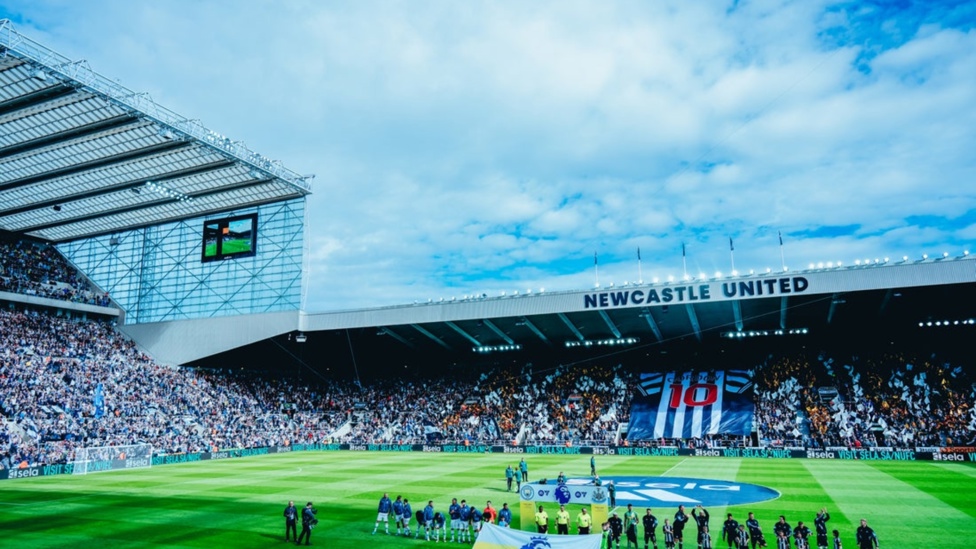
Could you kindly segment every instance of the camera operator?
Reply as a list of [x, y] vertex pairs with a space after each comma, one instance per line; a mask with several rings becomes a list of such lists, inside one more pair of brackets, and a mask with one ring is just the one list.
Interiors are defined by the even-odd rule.
[[300, 545], [303, 539], [305, 539], [306, 545], [310, 545], [311, 530], [318, 522], [315, 516], [317, 514], [317, 510], [313, 507], [313, 504], [310, 500], [302, 511], [302, 530], [295, 545]]

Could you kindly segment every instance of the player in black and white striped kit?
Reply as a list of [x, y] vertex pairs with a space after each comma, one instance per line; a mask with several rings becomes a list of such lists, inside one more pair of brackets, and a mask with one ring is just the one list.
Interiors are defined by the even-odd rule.
[[737, 529], [735, 536], [736, 546], [737, 549], [748, 549], [748, 544], [750, 537], [746, 529], [746, 525], [740, 524]]

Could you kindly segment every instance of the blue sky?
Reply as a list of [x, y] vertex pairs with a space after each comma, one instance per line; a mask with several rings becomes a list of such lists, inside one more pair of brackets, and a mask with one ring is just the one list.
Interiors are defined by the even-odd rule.
[[0, 16], [14, 20], [17, 30], [137, 91], [148, 91], [156, 101], [302, 173], [316, 173], [310, 205], [308, 311], [389, 305], [472, 294], [589, 288], [595, 284], [594, 252], [602, 286], [638, 280], [637, 247], [644, 281], [682, 275], [682, 242], [691, 276], [731, 272], [729, 238], [734, 239], [737, 271], [780, 269], [779, 233], [787, 266], [797, 270], [814, 263], [961, 253], [976, 240], [976, 13], [973, 2], [455, 2], [85, 1], [0, 1]]

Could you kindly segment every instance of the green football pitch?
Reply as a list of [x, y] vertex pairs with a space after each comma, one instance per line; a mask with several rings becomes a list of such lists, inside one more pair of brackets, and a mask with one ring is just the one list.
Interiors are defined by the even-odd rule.
[[[407, 496], [417, 511], [431, 498], [438, 510], [445, 512], [452, 496], [483, 506], [488, 499], [497, 507], [507, 501], [518, 516], [518, 496], [505, 490], [503, 472], [507, 464], [517, 465], [517, 455], [335, 452], [298, 452], [84, 475], [43, 477], [0, 482], [0, 547], [113, 548], [138, 547], [248, 548], [284, 546], [283, 508], [290, 499], [300, 507], [313, 500], [321, 522], [313, 532], [312, 545], [331, 547], [408, 548], [426, 546], [424, 541], [380, 534], [371, 536], [381, 493]], [[601, 477], [687, 477], [759, 484], [780, 491], [780, 497], [766, 502], [728, 508], [741, 521], [748, 511], [754, 511], [770, 541], [773, 524], [782, 513], [792, 525], [801, 520], [811, 528], [816, 510], [825, 506], [832, 516], [828, 528], [840, 530], [845, 548], [854, 549], [854, 531], [860, 518], [867, 518], [879, 537], [881, 547], [920, 548], [971, 548], [976, 536], [976, 465], [952, 463], [599, 456], [596, 463]], [[554, 478], [563, 470], [570, 478], [589, 475], [589, 456], [527, 456], [530, 479]], [[711, 506], [711, 525], [717, 547], [726, 547], [716, 539], [727, 509]], [[674, 515], [675, 504], [653, 508], [659, 519]]]

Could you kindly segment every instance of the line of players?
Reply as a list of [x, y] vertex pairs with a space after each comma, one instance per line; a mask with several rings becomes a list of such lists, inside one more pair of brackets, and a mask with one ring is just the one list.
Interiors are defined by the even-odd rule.
[[[482, 522], [487, 521], [506, 527], [511, 525], [512, 515], [507, 503], [497, 512], [489, 499], [483, 511], [467, 504], [466, 500], [453, 498], [448, 510], [449, 526], [444, 514], [434, 509], [433, 501], [429, 500], [425, 508], [416, 512], [417, 526], [415, 538], [419, 538], [423, 528], [426, 540], [458, 542], [473, 542], [480, 531]], [[603, 535], [607, 538], [606, 549], [619, 548], [621, 538], [626, 530], [627, 547], [639, 548], [637, 533], [638, 523], [644, 528], [644, 549], [658, 549], [657, 533], [658, 521], [649, 508], [641, 519], [634, 510], [632, 504], [628, 504], [622, 520], [615, 509], [608, 521], [603, 524]], [[684, 549], [684, 527], [692, 519], [697, 527], [697, 549], [713, 549], [709, 525], [710, 515], [704, 507], [699, 505], [687, 513], [684, 505], [679, 505], [672, 524], [667, 517], [661, 527], [665, 549]], [[732, 549], [755, 549], [768, 547], [758, 519], [749, 511], [746, 523], [739, 523], [730, 512], [722, 525], [721, 538]], [[410, 523], [414, 515], [409, 500], [398, 495], [395, 501], [390, 500], [387, 492], [379, 501], [377, 518], [373, 533], [377, 533], [380, 523], [384, 523], [386, 534], [391, 534], [389, 527], [389, 515], [393, 513], [397, 535], [411, 536]], [[777, 549], [792, 549], [791, 538], [796, 542], [796, 549], [810, 549], [809, 538], [813, 533], [801, 520], [793, 528], [781, 514], [774, 528]], [[828, 540], [827, 522], [831, 519], [825, 507], [814, 518], [817, 549], [843, 549], [838, 529], [832, 531], [832, 539]], [[858, 549], [877, 549], [879, 545], [876, 534], [862, 518], [855, 537]], [[579, 533], [589, 534], [588, 521], [585, 526], [579, 522]]]
[[493, 506], [490, 500], [486, 502], [486, 507], [480, 511], [475, 506], [469, 506], [463, 498], [460, 503], [454, 497], [446, 515], [434, 509], [433, 499], [422, 509], [414, 512], [408, 498], [398, 495], [394, 501], [390, 499], [388, 493], [384, 493], [378, 504], [378, 513], [372, 534], [377, 534], [381, 521], [384, 525], [386, 534], [390, 535], [389, 519], [392, 513], [397, 535], [411, 536], [411, 521], [415, 518], [418, 523], [413, 538], [418, 539], [423, 530], [426, 541], [440, 541], [461, 543], [474, 541], [480, 531], [483, 522], [496, 523], [500, 526], [509, 527], [512, 520], [512, 513], [507, 503], [503, 503], [502, 508], [497, 510]]
[[[615, 510], [603, 527], [603, 534], [606, 539], [605, 549], [620, 548], [621, 537], [626, 535], [627, 547], [639, 548], [637, 531], [639, 523], [644, 528], [644, 549], [653, 544], [654, 549], [658, 549], [657, 532], [658, 521], [649, 508], [641, 519], [633, 509], [633, 504], [628, 504], [622, 520]], [[665, 518], [662, 527], [663, 541], [665, 549], [683, 549], [685, 524], [693, 520], [697, 527], [697, 549], [713, 549], [712, 538], [709, 529], [709, 512], [700, 505], [687, 514], [684, 506], [680, 504], [672, 522]], [[730, 512], [722, 525], [721, 540], [727, 543], [729, 549], [750, 549], [765, 548], [767, 543], [758, 520], [750, 511], [746, 523], [739, 523]], [[800, 520], [794, 528], [787, 522], [785, 516], [780, 515], [779, 520], [773, 527], [777, 549], [792, 549], [791, 538], [796, 544], [796, 549], [810, 549], [810, 538], [814, 533]], [[836, 529], [831, 532], [832, 538], [828, 539], [827, 523], [830, 519], [829, 512], [824, 508], [819, 510], [814, 520], [817, 549], [842, 549], [840, 534]], [[877, 536], [862, 518], [855, 537], [858, 549], [878, 549]]]

